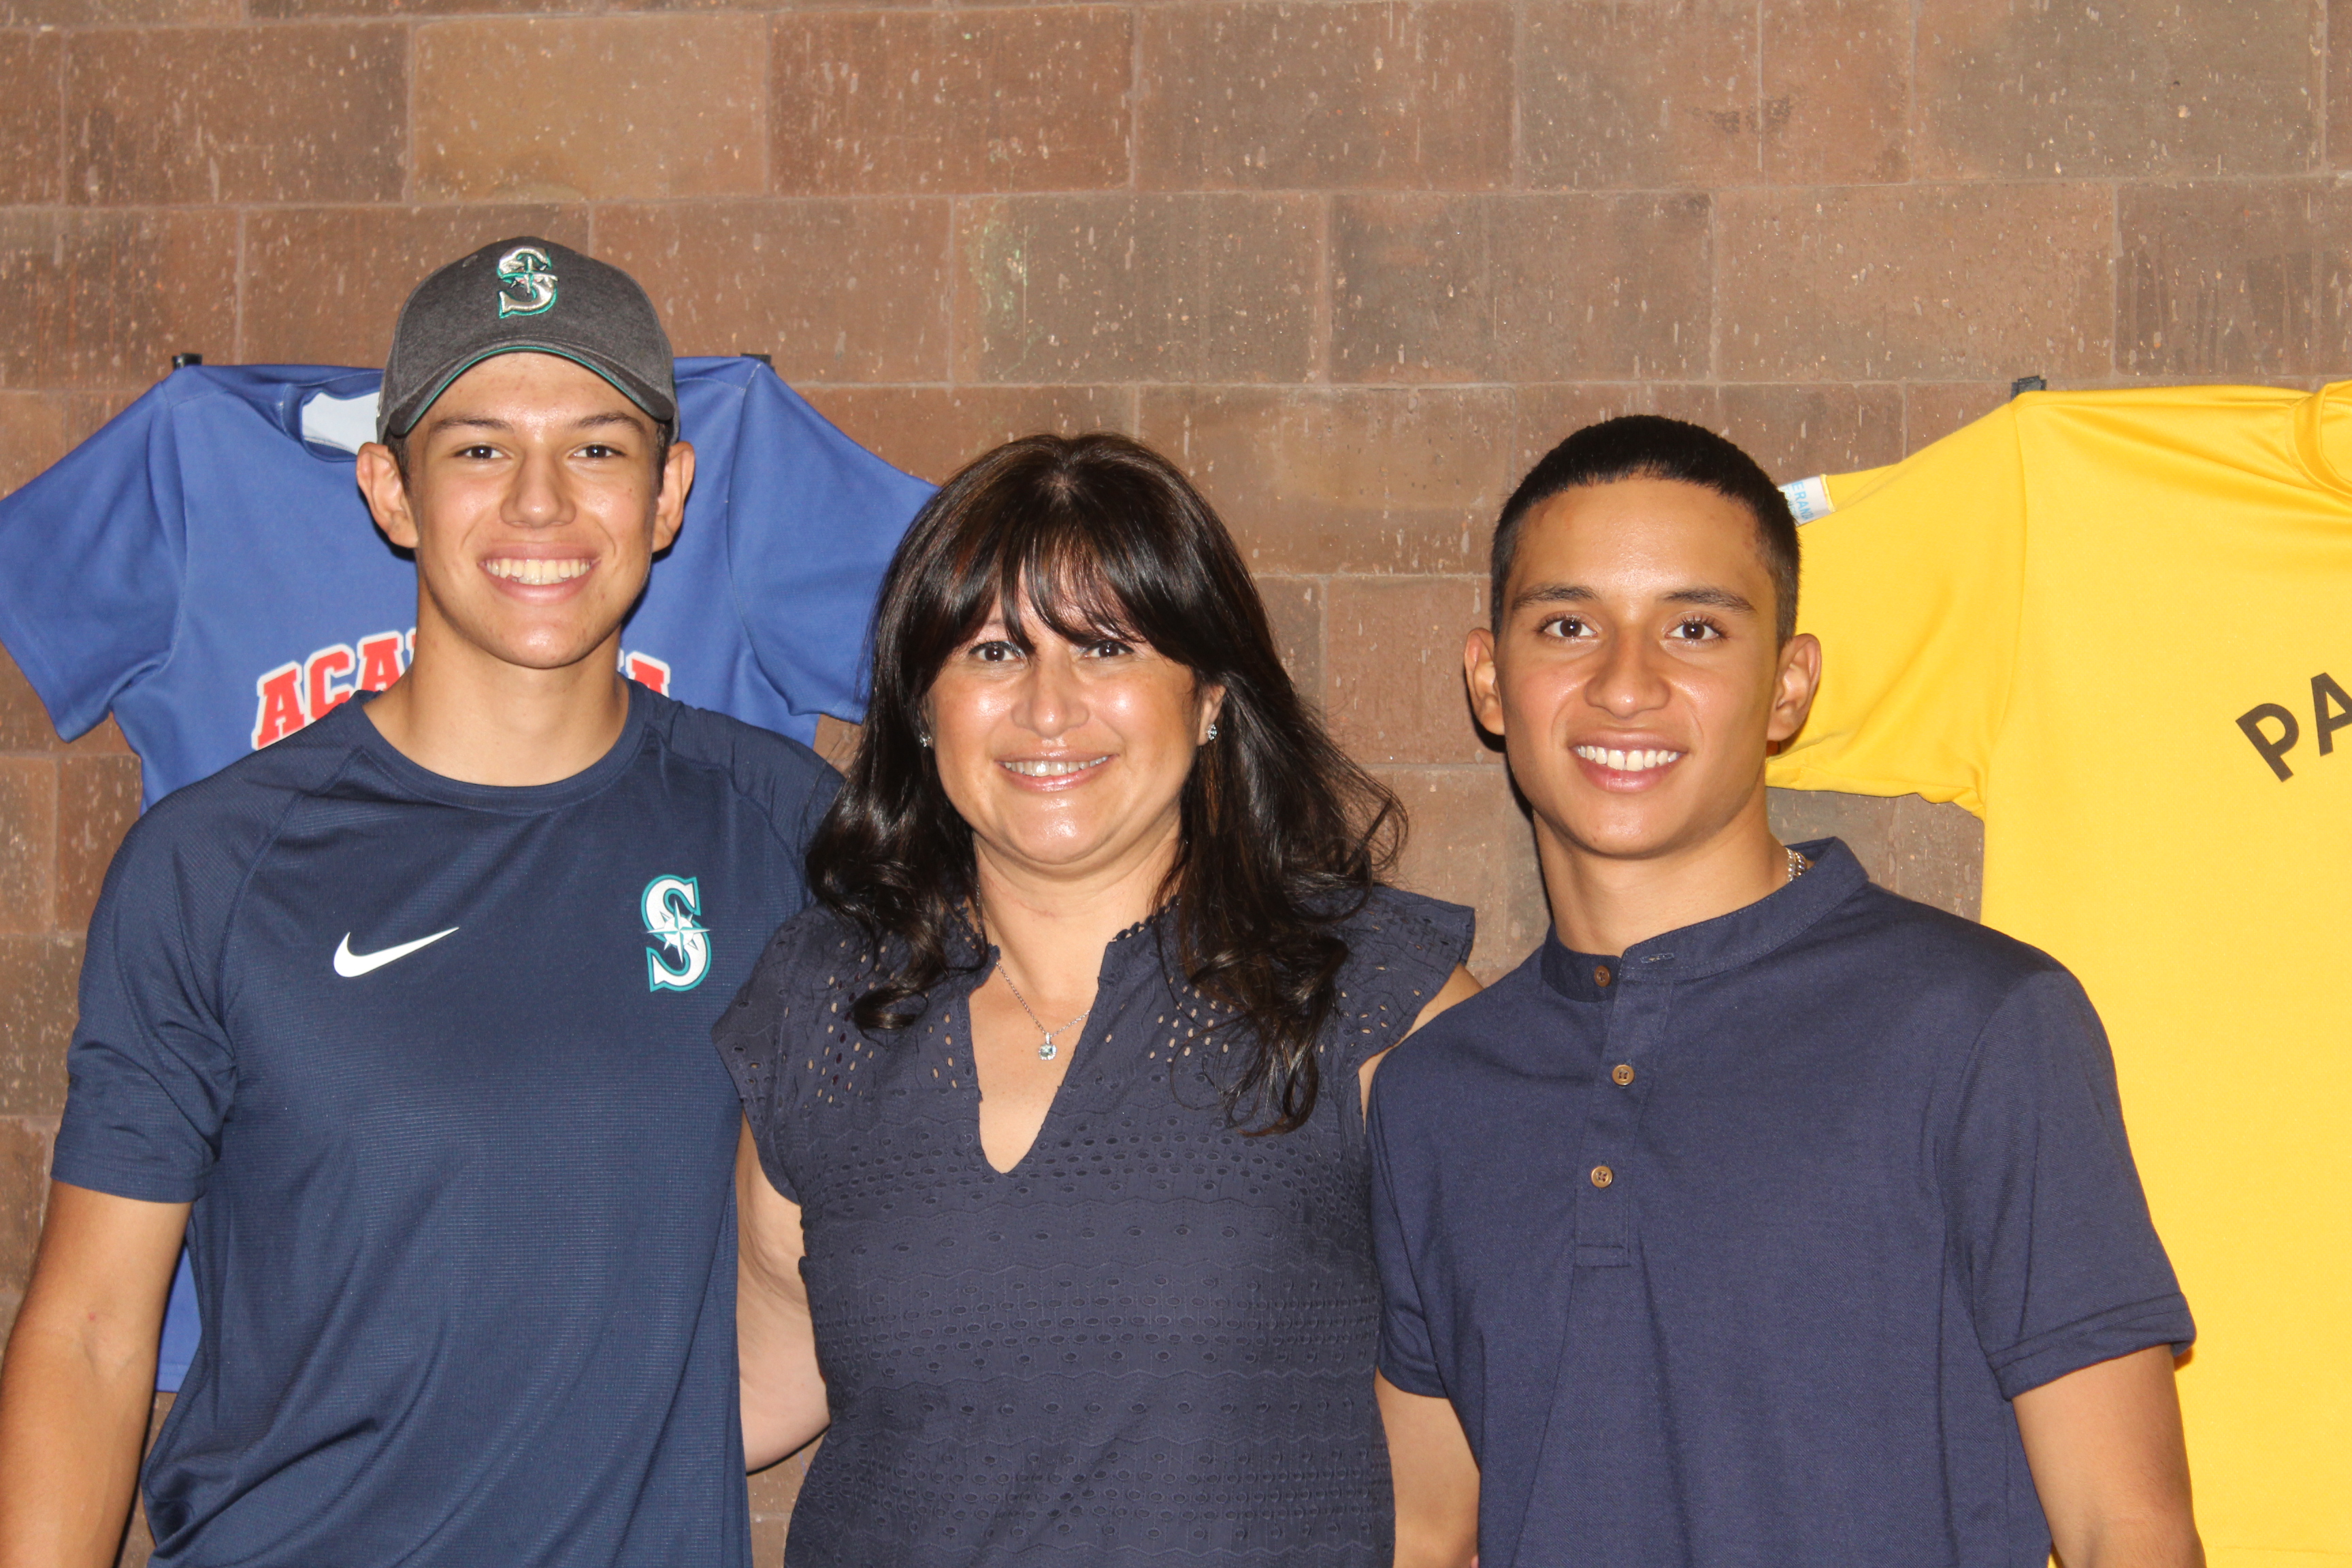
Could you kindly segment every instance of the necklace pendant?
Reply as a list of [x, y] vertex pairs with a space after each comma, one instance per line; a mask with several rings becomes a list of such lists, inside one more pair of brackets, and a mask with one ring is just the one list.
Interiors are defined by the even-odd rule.
[[1049, 1036], [1040, 1045], [1037, 1052], [1039, 1059], [1048, 1061], [1055, 1059], [1058, 1052], [1058, 1047]]

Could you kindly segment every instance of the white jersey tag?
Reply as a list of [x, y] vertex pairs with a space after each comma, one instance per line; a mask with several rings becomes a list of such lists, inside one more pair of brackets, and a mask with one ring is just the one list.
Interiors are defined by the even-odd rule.
[[1827, 487], [1825, 476], [1815, 476], [1780, 486], [1787, 500], [1795, 521], [1801, 526], [1831, 513], [1834, 509]]
[[362, 446], [375, 439], [379, 394], [372, 392], [358, 397], [344, 399], [319, 393], [303, 404], [300, 413], [302, 440], [355, 454]]

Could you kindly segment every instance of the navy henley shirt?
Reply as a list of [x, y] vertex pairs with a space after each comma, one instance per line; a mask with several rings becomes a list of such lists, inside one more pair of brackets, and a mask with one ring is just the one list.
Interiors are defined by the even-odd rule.
[[1803, 847], [1814, 868], [1757, 904], [1608, 956], [1573, 954], [1553, 938], [1497, 985], [1437, 1018], [1384, 1065], [1373, 1091], [1374, 1230], [1386, 1296], [1380, 1366], [1397, 1387], [1453, 1401], [1480, 1464], [1482, 1564], [2042, 1567], [2050, 1542], [2009, 1400], [2070, 1371], [2162, 1342], [2185, 1347], [2194, 1328], [2147, 1210], [2127, 1144], [2105, 1036], [2083, 990], [2056, 962], [2021, 942], [1873, 887], [1850, 852], [1833, 840]]

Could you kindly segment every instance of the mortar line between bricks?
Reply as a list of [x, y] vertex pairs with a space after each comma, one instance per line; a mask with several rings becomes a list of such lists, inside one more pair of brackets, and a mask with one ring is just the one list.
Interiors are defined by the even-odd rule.
[[1515, 191], [1527, 189], [1523, 129], [1526, 80], [1527, 41], [1526, 9], [1527, 0], [1514, 0], [1511, 5], [1512, 29], [1510, 72], [1511, 100], [1509, 110], [1507, 157], [1507, 188]]
[[[1988, 368], [1769, 376], [1629, 378], [1611, 374], [1522, 382], [1402, 381], [1315, 384], [1295, 381], [1144, 380], [1137, 384], [1218, 394], [1319, 395], [1330, 393], [1382, 393], [1430, 397], [1453, 393], [1522, 393], [1559, 387], [1637, 394], [1677, 388], [1725, 392], [1746, 389], [1891, 390], [1929, 386], [2006, 387], [2021, 372], [2014, 364]], [[2044, 361], [2032, 359], [2058, 391], [2092, 391], [2150, 386], [2213, 384], [2213, 375], [2240, 377], [2231, 384], [2315, 386], [2347, 379], [2335, 373], [2275, 373], [2243, 366], [2187, 375], [2117, 371], [2111, 374], [2053, 374]], [[1098, 376], [1040, 382], [971, 381], [952, 384], [952, 390], [1044, 391], [1096, 389], [1128, 384], [1127, 376], [1114, 370]], [[803, 377], [791, 384], [829, 391], [929, 389], [950, 384], [933, 382], [835, 382]]]
[[[47, 852], [37, 898], [26, 901], [30, 908], [20, 907], [20, 913], [38, 917], [26, 931], [12, 934], [63, 934], [58, 920], [58, 886], [63, 868], [63, 847], [60, 828], [64, 795], [61, 755], [51, 753], [37, 760], [37, 766], [46, 786], [46, 801]], [[19, 817], [10, 824], [12, 835], [38, 828], [42, 803], [35, 802], [30, 823]]]
[[1329, 384], [1332, 380], [1336, 316], [1334, 290], [1335, 257], [1333, 233], [1333, 203], [1328, 196], [1317, 201], [1314, 242], [1316, 263], [1308, 330], [1307, 384]]
[[69, 196], [71, 126], [68, 113], [71, 52], [69, 41], [63, 38], [59, 40], [57, 99], [57, 123], [59, 134], [57, 162], [55, 188], [61, 202]]
[[1129, 45], [1126, 149], [1128, 156], [1126, 190], [1140, 191], [1140, 110], [1144, 87], [1143, 35], [1145, 28], [1145, 17], [1140, 6], [1128, 6], [1123, 8], [1129, 23]]
[[[604, 16], [756, 16], [776, 18], [801, 17], [815, 20], [918, 17], [935, 21], [942, 18], [1034, 12], [1072, 16], [1121, 12], [1134, 8], [1127, 0], [988, 0], [977, 5], [956, 0], [924, 0], [919, 5], [764, 5], [759, 9], [709, 10], [688, 13], [675, 11], [611, 11], [563, 14]], [[515, 19], [555, 13], [488, 12], [451, 14], [449, 19]], [[1324, 6], [1352, 5], [1364, 9], [1385, 8], [1389, 0], [1302, 0], [1306, 5]], [[1266, 10], [1291, 6], [1291, 0], [1242, 0]], [[1150, 9], [1169, 9], [1169, 0], [1155, 0]]]
[[1723, 362], [1722, 341], [1726, 313], [1724, 306], [1724, 261], [1720, 239], [1721, 203], [1710, 197], [1706, 204], [1707, 289], [1707, 348], [1704, 379], [1719, 384]]
[[246, 305], [248, 269], [247, 212], [240, 206], [234, 210], [236, 226], [232, 321], [233, 362], [241, 363], [246, 362]]
[[2126, 289], [2124, 273], [2126, 263], [2122, 216], [2122, 184], [2118, 182], [2109, 186], [2110, 247], [2109, 252], [2111, 300], [2109, 342], [2107, 352], [2108, 375], [2118, 374], [2125, 331]]
[[952, 392], [965, 384], [958, 379], [960, 346], [959, 338], [959, 268], [962, 263], [964, 247], [962, 236], [964, 197], [958, 196], [948, 199], [944, 242], [943, 271], [945, 298], [942, 309], [944, 326], [943, 363], [949, 375], [940, 384]]
[[411, 23], [404, 29], [403, 50], [404, 91], [403, 95], [404, 115], [402, 163], [402, 198], [404, 205], [415, 205], [418, 158], [416, 98], [418, 41], [415, 24]]
[[[1297, 200], [1303, 198], [1391, 199], [1460, 203], [1530, 203], [1549, 200], [1672, 200], [1762, 192], [1795, 198], [1880, 192], [1901, 195], [2048, 189], [2085, 191], [2103, 188], [2173, 192], [2215, 187], [2334, 187], [2336, 176], [2325, 170], [2224, 174], [2115, 174], [1998, 177], [1832, 184], [1725, 183], [1689, 186], [1501, 188], [1470, 191], [1377, 186], [1296, 186], [1150, 191], [1103, 186], [1028, 190], [803, 191], [676, 196], [607, 195], [592, 199], [604, 205], [650, 208], [750, 207], [822, 203], [896, 204], [985, 199], [1007, 202], [1092, 200], [1134, 202]], [[257, 210], [338, 212], [411, 207], [439, 212], [522, 205], [583, 205], [586, 198], [551, 202], [507, 196], [416, 199], [405, 194], [399, 198], [255, 199], [242, 204]], [[5, 211], [31, 215], [214, 211], [226, 203], [194, 199], [175, 202], [111, 203], [62, 201], [8, 204]]]
[[1763, 177], [1765, 159], [1765, 90], [1766, 63], [1765, 0], [1754, 0], [1752, 16], [1755, 55], [1752, 109], [1754, 116], [1754, 166], [1759, 180]]
[[758, 30], [761, 55], [760, 78], [758, 155], [760, 187], [764, 194], [773, 190], [778, 172], [774, 148], [777, 131], [774, 45], [777, 27], [774, 16], [765, 17]]
[[1905, 89], [1904, 159], [1906, 184], [1910, 183], [1910, 171], [1915, 167], [1914, 155], [1918, 131], [1919, 100], [1918, 81], [1919, 74], [1918, 24], [1924, 0], [1912, 0], [1909, 10]]
[[[702, 16], [754, 14], [746, 12], [614, 12], [599, 9], [510, 11], [466, 11], [427, 15], [397, 12], [323, 14], [276, 16], [250, 15], [249, 6], [247, 16], [143, 23], [100, 19], [48, 24], [21, 24], [26, 27], [62, 33], [140, 32], [212, 32], [406, 26], [415, 24], [560, 21], [643, 18], [664, 22], [681, 16]], [[1306, 0], [1310, 4], [1338, 3], [1334, 0]], [[811, 15], [839, 13], [810, 11]]]
[[[1881, 388], [1897, 391], [1918, 385], [2004, 385], [2014, 377], [2005, 371], [1976, 374], [1717, 379], [1704, 378], [1632, 378], [1610, 375], [1573, 376], [1540, 381], [1441, 382], [1292, 382], [1132, 379], [1118, 374], [1053, 381], [972, 381], [902, 379], [845, 381], [803, 378], [793, 384], [826, 391], [919, 391], [1033, 393], [1081, 390], [1174, 389], [1223, 397], [1255, 393], [1275, 396], [1346, 393], [1380, 393], [1403, 396], [1428, 396], [1456, 393], [1510, 394], [1559, 386], [1639, 395], [1675, 387], [1726, 391], [1781, 388], [1865, 391]], [[2066, 386], [2081, 391], [2107, 384], [2147, 385], [2148, 377], [2121, 374], [2112, 377], [2067, 377]]]
[[1327, 712], [1331, 705], [1331, 671], [1330, 656], [1333, 574], [1325, 574], [1313, 578], [1318, 604], [1317, 628], [1317, 657], [1318, 689], [1312, 696], [1319, 712]]

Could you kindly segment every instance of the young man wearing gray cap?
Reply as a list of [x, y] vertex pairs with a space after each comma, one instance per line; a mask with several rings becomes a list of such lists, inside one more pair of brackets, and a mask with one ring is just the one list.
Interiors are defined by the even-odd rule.
[[417, 563], [413, 663], [401, 679], [158, 804], [118, 853], [92, 925], [47, 1226], [0, 1380], [0, 1564], [112, 1563], [138, 1468], [166, 1289], [184, 1235], [205, 1326], [201, 1350], [142, 1476], [158, 1564], [659, 1564], [749, 1562], [734, 1359], [731, 1171], [740, 1110], [708, 1030], [775, 926], [803, 905], [802, 844], [835, 784], [825, 764], [795, 742], [656, 696], [616, 673], [619, 627], [680, 521], [695, 455], [677, 439], [670, 350], [649, 300], [625, 274], [557, 245], [518, 237], [436, 271], [404, 308], [386, 373], [378, 436], [356, 470], [379, 526]]

